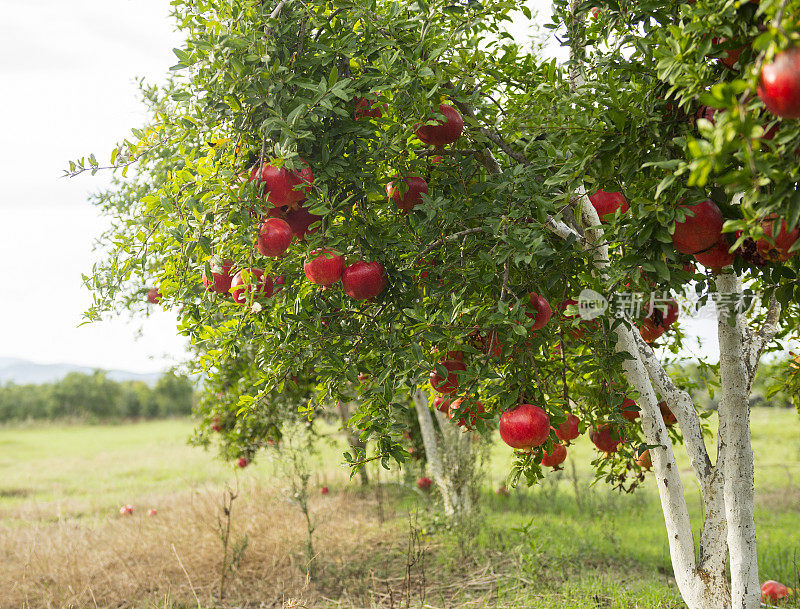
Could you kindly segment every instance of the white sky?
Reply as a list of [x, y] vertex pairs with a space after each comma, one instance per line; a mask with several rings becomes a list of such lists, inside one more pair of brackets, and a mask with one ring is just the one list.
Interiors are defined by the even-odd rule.
[[[181, 37], [173, 31], [168, 0], [3, 0], [3, 15], [0, 24], [0, 116], [4, 117], [0, 150], [0, 257], [6, 270], [0, 284], [0, 320], [4, 320], [0, 341], [0, 357], [18, 357], [44, 363], [62, 362], [143, 372], [158, 371], [183, 358], [184, 340], [176, 335], [174, 316], [157, 310], [151, 318], [131, 324], [124, 314], [121, 319], [77, 327], [92, 298], [81, 282], [81, 274], [89, 272], [95, 257], [90, 248], [105, 222], [86, 201], [87, 193], [101, 189], [106, 180], [97, 177], [61, 178], [69, 160], [92, 153], [105, 163], [114, 144], [146, 120], [134, 80], [141, 75], [151, 82], [161, 82], [176, 59], [171, 50], [181, 45]], [[706, 320], [692, 324], [694, 331], [707, 335], [704, 353], [717, 351], [712, 322]], [[550, 2], [533, 0], [528, 5], [547, 12]], [[526, 34], [518, 30], [520, 41]]]

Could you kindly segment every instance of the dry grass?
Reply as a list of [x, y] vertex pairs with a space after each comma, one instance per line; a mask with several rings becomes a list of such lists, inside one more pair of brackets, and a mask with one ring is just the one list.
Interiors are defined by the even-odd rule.
[[376, 570], [403, 568], [404, 560], [396, 560], [404, 551], [407, 534], [395, 519], [381, 525], [375, 500], [356, 494], [344, 493], [315, 498], [313, 505], [320, 524], [315, 542], [317, 553], [315, 582], [307, 581], [307, 560], [301, 551], [306, 535], [302, 518], [296, 508], [271, 489], [254, 488], [241, 492], [233, 507], [232, 539], [247, 535], [249, 544], [227, 588], [224, 603], [217, 597], [222, 556], [218, 525], [222, 496], [219, 489], [176, 495], [167, 501], [161, 498], [158, 516], [149, 517], [139, 511], [132, 517], [109, 518], [100, 523], [69, 521], [36, 524], [25, 528], [0, 529], [0, 591], [0, 608], [12, 608], [216, 606], [275, 607], [299, 598], [311, 603], [331, 596], [343, 600], [361, 598], [368, 592], [369, 573], [360, 578], [368, 586], [357, 590], [346, 590], [348, 564], [362, 565], [368, 551]]

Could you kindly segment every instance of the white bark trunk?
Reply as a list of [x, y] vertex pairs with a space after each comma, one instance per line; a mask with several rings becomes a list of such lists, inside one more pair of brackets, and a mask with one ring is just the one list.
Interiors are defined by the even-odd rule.
[[[747, 331], [740, 314], [727, 311], [723, 305], [718, 304], [718, 329], [720, 353], [720, 372], [722, 391], [722, 398], [719, 408], [719, 442], [725, 447], [724, 472], [724, 496], [727, 524], [727, 537], [730, 557], [732, 609], [757, 609], [760, 605], [760, 591], [757, 560], [754, 515], [754, 479], [753, 456], [750, 438], [750, 413], [749, 398], [752, 372], [746, 359], [745, 346]], [[717, 276], [717, 286], [720, 294], [742, 295], [741, 283], [735, 274]]]
[[450, 517], [469, 514], [473, 508], [472, 489], [475, 465], [472, 453], [472, 439], [470, 434], [462, 433], [436, 410], [442, 435], [437, 434], [428, 398], [422, 390], [416, 390], [412, 397], [414, 402], [430, 472], [442, 496], [444, 513]]

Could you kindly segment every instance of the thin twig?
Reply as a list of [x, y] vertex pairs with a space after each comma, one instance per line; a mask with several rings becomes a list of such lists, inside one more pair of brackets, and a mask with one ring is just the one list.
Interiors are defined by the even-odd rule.
[[184, 573], [185, 574], [191, 590], [197, 604], [198, 609], [202, 609], [201, 604], [198, 597], [189, 575], [180, 558], [173, 543], [171, 546], [176, 558]]
[[487, 231], [487, 227], [476, 227], [452, 234], [435, 241], [429, 245], [417, 255], [417, 260], [419, 260], [432, 250], [444, 244], [445, 241], [451, 241], [459, 239], [461, 237], [468, 235]]

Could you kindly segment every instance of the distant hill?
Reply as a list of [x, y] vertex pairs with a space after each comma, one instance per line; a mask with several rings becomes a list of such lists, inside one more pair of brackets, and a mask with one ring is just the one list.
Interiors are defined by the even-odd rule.
[[[71, 372], [90, 374], [94, 373], [94, 368], [68, 364], [39, 364], [21, 359], [0, 357], [0, 385], [12, 382], [16, 384], [40, 384], [54, 382], [61, 379]], [[116, 381], [126, 381], [131, 380], [142, 381], [152, 387], [163, 373], [155, 373], [143, 374], [120, 370], [107, 370], [108, 377]]]

